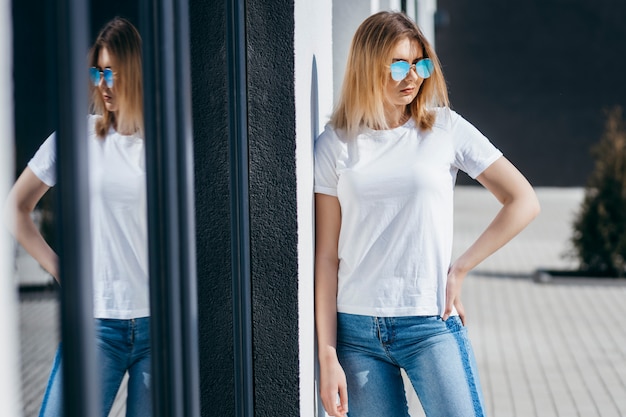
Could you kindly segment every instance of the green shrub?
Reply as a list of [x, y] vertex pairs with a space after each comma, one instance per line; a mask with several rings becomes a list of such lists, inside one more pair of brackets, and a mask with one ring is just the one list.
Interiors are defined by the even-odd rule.
[[580, 212], [574, 222], [574, 234], [572, 240], [576, 257], [580, 263], [580, 269], [588, 272], [592, 275], [605, 275], [623, 277], [626, 272], [626, 127], [621, 107], [616, 107], [607, 112], [605, 131], [600, 141], [591, 151], [596, 166], [589, 178]]

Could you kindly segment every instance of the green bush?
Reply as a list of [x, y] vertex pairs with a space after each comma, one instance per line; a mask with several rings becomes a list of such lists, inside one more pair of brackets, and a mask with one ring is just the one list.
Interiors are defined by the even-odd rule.
[[572, 240], [576, 257], [580, 263], [580, 269], [590, 273], [590, 275], [605, 275], [623, 277], [626, 272], [626, 127], [621, 107], [616, 107], [607, 112], [605, 131], [600, 141], [591, 151], [596, 166], [589, 178], [580, 212], [574, 222], [574, 234]]

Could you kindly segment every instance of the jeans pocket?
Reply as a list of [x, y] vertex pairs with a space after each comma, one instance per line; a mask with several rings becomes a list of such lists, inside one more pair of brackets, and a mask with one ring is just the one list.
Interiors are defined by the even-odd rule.
[[454, 333], [459, 332], [465, 330], [465, 327], [462, 322], [459, 316], [450, 316], [445, 322], [447, 327], [450, 332]]

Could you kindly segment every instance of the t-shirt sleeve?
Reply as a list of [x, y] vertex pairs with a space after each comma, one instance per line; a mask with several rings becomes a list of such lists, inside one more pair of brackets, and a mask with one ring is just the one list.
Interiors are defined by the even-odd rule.
[[327, 127], [325, 131], [319, 136], [315, 142], [314, 188], [314, 192], [333, 196], [337, 196], [337, 185], [339, 177], [337, 170], [338, 158], [341, 148], [339, 141], [331, 129]]
[[28, 166], [39, 179], [47, 185], [51, 187], [56, 184], [56, 136], [53, 132], [40, 147], [33, 157], [28, 163]]
[[466, 120], [455, 112], [451, 111], [452, 136], [455, 143], [455, 166], [465, 172], [473, 179], [477, 177], [494, 162], [502, 156], [502, 152], [493, 145], [479, 130]]

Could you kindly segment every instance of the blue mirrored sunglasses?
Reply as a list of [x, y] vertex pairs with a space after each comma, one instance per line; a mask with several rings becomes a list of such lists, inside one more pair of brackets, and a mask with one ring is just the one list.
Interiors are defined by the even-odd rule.
[[90, 78], [94, 86], [98, 86], [100, 84], [101, 74], [108, 88], [112, 88], [114, 80], [114, 75], [113, 71], [109, 68], [105, 68], [101, 70], [95, 67], [90, 67], [89, 72]]
[[424, 58], [411, 65], [406, 61], [399, 61], [395, 62], [390, 65], [392, 79], [396, 81], [402, 81], [408, 74], [411, 68], [414, 67], [416, 72], [418, 76], [424, 79], [429, 78], [432, 74], [434, 70], [434, 65], [432, 61], [428, 58]]

